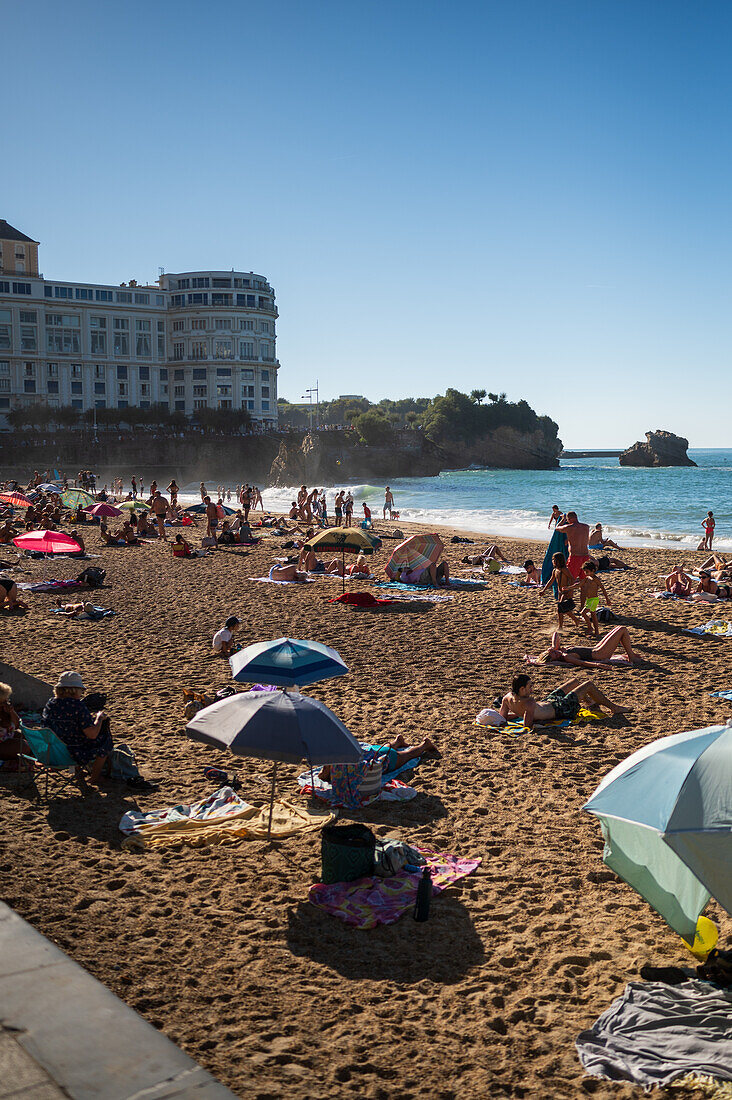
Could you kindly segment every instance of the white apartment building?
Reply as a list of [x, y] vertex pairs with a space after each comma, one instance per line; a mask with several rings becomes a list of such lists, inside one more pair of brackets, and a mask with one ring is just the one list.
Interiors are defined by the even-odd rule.
[[277, 426], [276, 304], [273, 288], [263, 276], [241, 271], [200, 271], [161, 275], [156, 285], [140, 285], [134, 280], [114, 286], [45, 279], [38, 269], [38, 243], [0, 219], [0, 416], [17, 407], [44, 403], [52, 407], [70, 406], [79, 410], [142, 407], [159, 404], [192, 417], [201, 408], [245, 409], [266, 430]]

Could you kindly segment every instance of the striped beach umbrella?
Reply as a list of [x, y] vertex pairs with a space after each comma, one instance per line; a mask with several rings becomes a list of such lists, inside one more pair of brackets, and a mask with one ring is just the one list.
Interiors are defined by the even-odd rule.
[[61, 532], [48, 530], [39, 530], [25, 533], [13, 539], [14, 545], [21, 550], [26, 550], [54, 554], [62, 554], [81, 553], [81, 546], [71, 537]]
[[253, 644], [234, 654], [230, 660], [234, 680], [241, 682], [261, 683], [284, 687], [296, 686], [302, 687], [325, 679], [345, 675], [349, 670], [336, 650], [314, 641], [283, 638]]
[[388, 576], [393, 580], [397, 580], [402, 570], [411, 571], [417, 569], [424, 569], [437, 563], [444, 550], [443, 543], [437, 534], [417, 534], [408, 538], [394, 549], [390, 559], [385, 568]]
[[17, 492], [13, 492], [11, 493], [0, 493], [0, 501], [18, 508], [26, 508], [32, 505], [32, 501], [22, 494]]
[[114, 506], [120, 509], [131, 512], [147, 512], [150, 510], [149, 506], [140, 500], [137, 501], [133, 500], [121, 502]]

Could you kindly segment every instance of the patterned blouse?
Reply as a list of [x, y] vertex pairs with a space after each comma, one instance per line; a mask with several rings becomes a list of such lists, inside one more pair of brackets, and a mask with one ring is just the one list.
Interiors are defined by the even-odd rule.
[[108, 755], [112, 750], [112, 740], [108, 728], [100, 732], [96, 739], [89, 739], [84, 733], [84, 729], [94, 725], [94, 719], [85, 703], [80, 699], [52, 697], [46, 704], [43, 711], [43, 718], [46, 724], [66, 745], [72, 757], [80, 764], [86, 764], [101, 756]]

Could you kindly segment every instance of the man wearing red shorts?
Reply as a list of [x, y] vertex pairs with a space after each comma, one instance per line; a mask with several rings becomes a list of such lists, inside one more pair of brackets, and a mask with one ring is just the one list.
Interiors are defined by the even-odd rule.
[[589, 524], [579, 523], [576, 512], [572, 511], [567, 513], [566, 522], [562, 524], [556, 524], [556, 530], [565, 533], [569, 547], [569, 554], [567, 562], [567, 569], [575, 580], [584, 578], [583, 564], [589, 560], [589, 550], [588, 546]]

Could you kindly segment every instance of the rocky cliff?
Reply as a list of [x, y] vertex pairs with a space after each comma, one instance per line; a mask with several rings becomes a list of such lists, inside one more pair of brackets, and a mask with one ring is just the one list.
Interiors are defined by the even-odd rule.
[[620, 455], [619, 462], [620, 466], [641, 467], [665, 467], [684, 466], [693, 467], [697, 465], [687, 454], [688, 440], [663, 430], [646, 432], [646, 443], [638, 441]]
[[396, 431], [387, 443], [377, 446], [368, 446], [360, 442], [356, 433], [340, 431], [294, 434], [282, 440], [278, 454], [271, 466], [266, 483], [271, 486], [306, 485], [332, 485], [343, 481], [435, 476], [447, 465], [444, 452], [419, 431]]
[[457, 441], [445, 448], [448, 468], [463, 469], [473, 465], [511, 469], [547, 469], [557, 467], [562, 449], [561, 440], [542, 431], [522, 432], [510, 427], [503, 426], [469, 441]]

